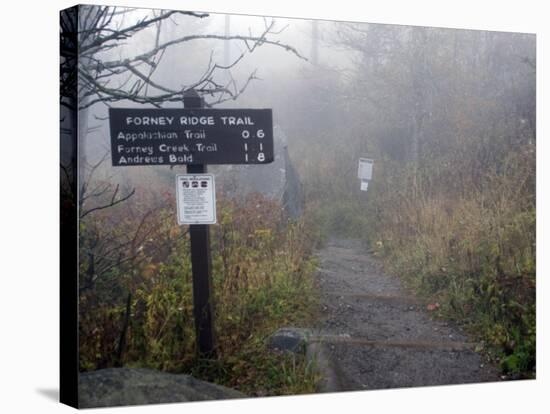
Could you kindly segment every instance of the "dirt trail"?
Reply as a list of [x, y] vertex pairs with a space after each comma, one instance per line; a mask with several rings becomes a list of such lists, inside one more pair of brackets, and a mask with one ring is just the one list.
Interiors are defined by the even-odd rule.
[[328, 391], [375, 389], [497, 381], [499, 377], [497, 369], [486, 363], [459, 329], [441, 321], [435, 321], [410, 293], [406, 292], [397, 278], [383, 273], [377, 260], [365, 252], [357, 240], [332, 240], [318, 255], [321, 263], [318, 277], [322, 292], [323, 319], [318, 327], [318, 333], [323, 353], [328, 360], [332, 377], [324, 388]]

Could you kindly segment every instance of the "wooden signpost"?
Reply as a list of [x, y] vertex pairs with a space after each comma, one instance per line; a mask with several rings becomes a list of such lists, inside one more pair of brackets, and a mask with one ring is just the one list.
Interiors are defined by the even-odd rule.
[[[109, 109], [112, 161], [112, 166], [177, 165], [187, 165], [187, 174], [195, 176], [197, 184], [201, 182], [200, 177], [204, 177], [205, 187], [213, 189], [213, 175], [211, 181], [207, 177], [207, 164], [270, 164], [274, 159], [272, 115], [271, 109], [204, 109], [203, 100], [193, 89], [184, 95], [184, 108], [141, 109], [113, 108]], [[198, 353], [202, 357], [210, 358], [215, 355], [216, 342], [213, 325], [213, 314], [210, 239], [209, 224], [189, 224], [193, 280], [193, 295], [195, 327]], [[186, 176], [178, 176], [177, 185], [188, 186]]]

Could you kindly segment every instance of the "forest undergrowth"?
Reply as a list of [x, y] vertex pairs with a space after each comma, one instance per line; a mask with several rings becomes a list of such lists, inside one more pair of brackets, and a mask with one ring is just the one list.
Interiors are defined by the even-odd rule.
[[456, 321], [462, 325], [481, 342], [485, 352], [500, 365], [503, 373], [511, 377], [531, 377], [535, 376], [536, 346], [535, 288], [536, 280], [536, 222], [534, 184], [534, 149], [528, 149], [520, 153], [508, 154], [498, 167], [490, 170], [477, 182], [454, 174], [450, 165], [433, 165], [418, 174], [416, 188], [408, 169], [386, 164], [379, 173], [383, 176], [375, 185], [369, 211], [372, 218], [372, 226], [369, 236], [372, 248], [384, 261], [389, 271], [402, 277], [408, 285], [435, 305], [435, 313], [442, 317]]
[[316, 266], [312, 253], [315, 236], [312, 225], [304, 220], [288, 221], [279, 203], [257, 194], [238, 200], [218, 196], [218, 225], [211, 226], [212, 268], [215, 321], [216, 358], [200, 359], [195, 351], [190, 244], [186, 226], [177, 225], [174, 214], [173, 196], [166, 194], [161, 207], [153, 210], [144, 208], [155, 204], [150, 200], [134, 198], [124, 206], [112, 208], [107, 214], [96, 214], [93, 220], [81, 221], [80, 336], [80, 368], [84, 371], [117, 366], [153, 368], [169, 372], [190, 374], [200, 379], [235, 388], [249, 395], [279, 395], [314, 392], [317, 377], [310, 362], [302, 355], [276, 353], [267, 349], [266, 338], [282, 326], [305, 326], [315, 316], [317, 299], [313, 278]]
[[433, 315], [459, 323], [480, 343], [477, 350], [484, 353], [499, 365], [504, 375], [510, 378], [533, 378], [536, 374], [536, 232], [534, 147], [527, 147], [519, 152], [511, 152], [501, 158], [498, 163], [477, 176], [471, 173], [475, 168], [463, 158], [429, 163], [415, 171], [414, 166], [385, 160], [376, 164], [376, 177], [369, 189], [368, 198], [341, 200], [339, 203], [363, 218], [353, 218], [353, 226], [344, 225], [336, 229], [354, 238], [358, 233], [368, 244], [368, 249], [381, 259], [388, 271], [401, 277], [408, 287], [420, 295], [433, 311]]

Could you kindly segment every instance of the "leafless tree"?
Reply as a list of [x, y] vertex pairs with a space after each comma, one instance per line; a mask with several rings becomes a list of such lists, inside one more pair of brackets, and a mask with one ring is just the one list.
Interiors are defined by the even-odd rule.
[[[68, 33], [76, 29], [78, 36], [78, 54], [79, 64], [77, 74], [71, 73], [73, 85], [76, 80], [79, 87], [79, 109], [84, 109], [99, 102], [110, 103], [124, 100], [157, 106], [167, 102], [181, 102], [184, 93], [192, 88], [208, 99], [206, 106], [212, 106], [230, 99], [236, 99], [256, 77], [256, 71], [252, 72], [243, 84], [239, 85], [232, 77], [218, 76], [221, 72], [227, 72], [238, 64], [246, 54], [252, 53], [258, 48], [264, 45], [281, 48], [301, 59], [306, 59], [293, 47], [274, 38], [282, 31], [276, 29], [275, 19], [264, 19], [264, 27], [260, 33], [243, 35], [229, 35], [194, 33], [181, 33], [181, 28], [172, 39], [163, 39], [162, 33], [167, 30], [167, 25], [179, 25], [175, 20], [181, 16], [196, 19], [207, 19], [209, 14], [181, 11], [151, 10], [146, 16], [136, 18], [136, 9], [120, 8], [105, 6], [83, 6], [80, 11], [77, 28], [72, 28], [69, 20], [62, 17], [61, 22], [63, 32]], [[197, 73], [196, 80], [175, 90], [161, 79], [155, 79], [154, 75], [166, 51], [178, 45], [203, 40], [212, 40], [238, 42], [245, 46], [244, 51], [225, 66], [215, 61], [212, 53], [207, 66]], [[118, 59], [108, 59], [112, 56], [123, 55], [122, 50], [134, 37], [146, 31], [153, 33], [154, 40], [147, 51]], [[66, 70], [62, 67], [62, 72], [71, 72]]]
[[[108, 159], [108, 153], [93, 163], [86, 156], [86, 141], [92, 129], [88, 122], [97, 111], [93, 108], [103, 105], [109, 106], [118, 102], [160, 107], [169, 102], [182, 102], [185, 93], [193, 89], [202, 96], [208, 108], [238, 98], [257, 77], [255, 69], [241, 80], [234, 79], [230, 73], [245, 57], [263, 46], [278, 48], [304, 59], [294, 47], [280, 42], [276, 36], [281, 32], [273, 19], [264, 19], [263, 29], [257, 33], [222, 35], [194, 29], [209, 18], [209, 14], [186, 11], [148, 10], [102, 6], [80, 6], [62, 12], [60, 18], [61, 40], [60, 81], [61, 127], [62, 151], [61, 158], [62, 214], [68, 243], [74, 243], [75, 223], [80, 219], [81, 226], [79, 234], [80, 262], [79, 291], [81, 295], [92, 295], [98, 284], [113, 274], [124, 274], [150, 258], [174, 247], [174, 237], [160, 234], [160, 218], [149, 210], [133, 212], [132, 224], [126, 232], [117, 231], [109, 223], [116, 221], [105, 211], [129, 200], [136, 193], [134, 188], [121, 188], [108, 180], [98, 178], [98, 172]], [[163, 63], [167, 52], [185, 44], [189, 45], [204, 41], [210, 49], [212, 42], [226, 42], [239, 43], [243, 52], [229, 61], [218, 63], [212, 50], [206, 65], [198, 68], [192, 79], [176, 88]], [[121, 345], [125, 335], [124, 327], [121, 331]], [[129, 301], [131, 288], [126, 285]], [[181, 232], [177, 239], [186, 236]]]
[[[61, 102], [64, 127], [70, 133], [72, 128], [77, 128], [80, 148], [79, 161], [81, 168], [73, 177], [78, 176], [80, 182], [79, 195], [81, 200], [90, 200], [92, 195], [86, 192], [92, 187], [86, 182], [85, 169], [95, 169], [98, 165], [88, 165], [86, 157], [85, 138], [89, 131], [89, 108], [100, 103], [107, 105], [123, 101], [160, 107], [167, 102], [181, 102], [185, 93], [193, 89], [205, 98], [205, 105], [209, 107], [237, 98], [257, 76], [254, 69], [241, 84], [231, 76], [231, 69], [238, 65], [244, 57], [264, 45], [283, 49], [301, 59], [305, 59], [294, 47], [280, 42], [276, 37], [282, 30], [278, 30], [274, 19], [264, 19], [264, 27], [260, 33], [255, 34], [250, 31], [247, 35], [226, 35], [184, 32], [185, 22], [177, 19], [207, 19], [209, 14], [186, 11], [148, 10], [102, 6], [81, 6], [61, 14]], [[170, 80], [155, 78], [155, 73], [160, 66], [164, 55], [171, 48], [187, 43], [212, 40], [223, 42], [237, 42], [244, 45], [244, 52], [225, 65], [217, 63], [212, 51], [207, 66], [198, 71], [195, 80], [176, 89], [170, 86]], [[125, 56], [132, 49], [127, 46], [133, 39], [145, 33], [152, 34], [152, 41], [146, 51]], [[127, 199], [129, 194], [120, 195], [115, 187], [113, 197], [107, 205], [99, 206], [93, 210], [105, 208]], [[71, 160], [61, 160], [67, 173]], [[175, 33], [165, 40], [164, 32]]]

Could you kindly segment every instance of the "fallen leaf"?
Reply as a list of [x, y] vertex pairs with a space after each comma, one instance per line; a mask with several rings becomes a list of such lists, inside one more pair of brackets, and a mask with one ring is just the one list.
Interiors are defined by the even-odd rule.
[[437, 303], [429, 304], [427, 306], [427, 310], [429, 311], [433, 311], [439, 308], [440, 307], [439, 303], [435, 302]]

